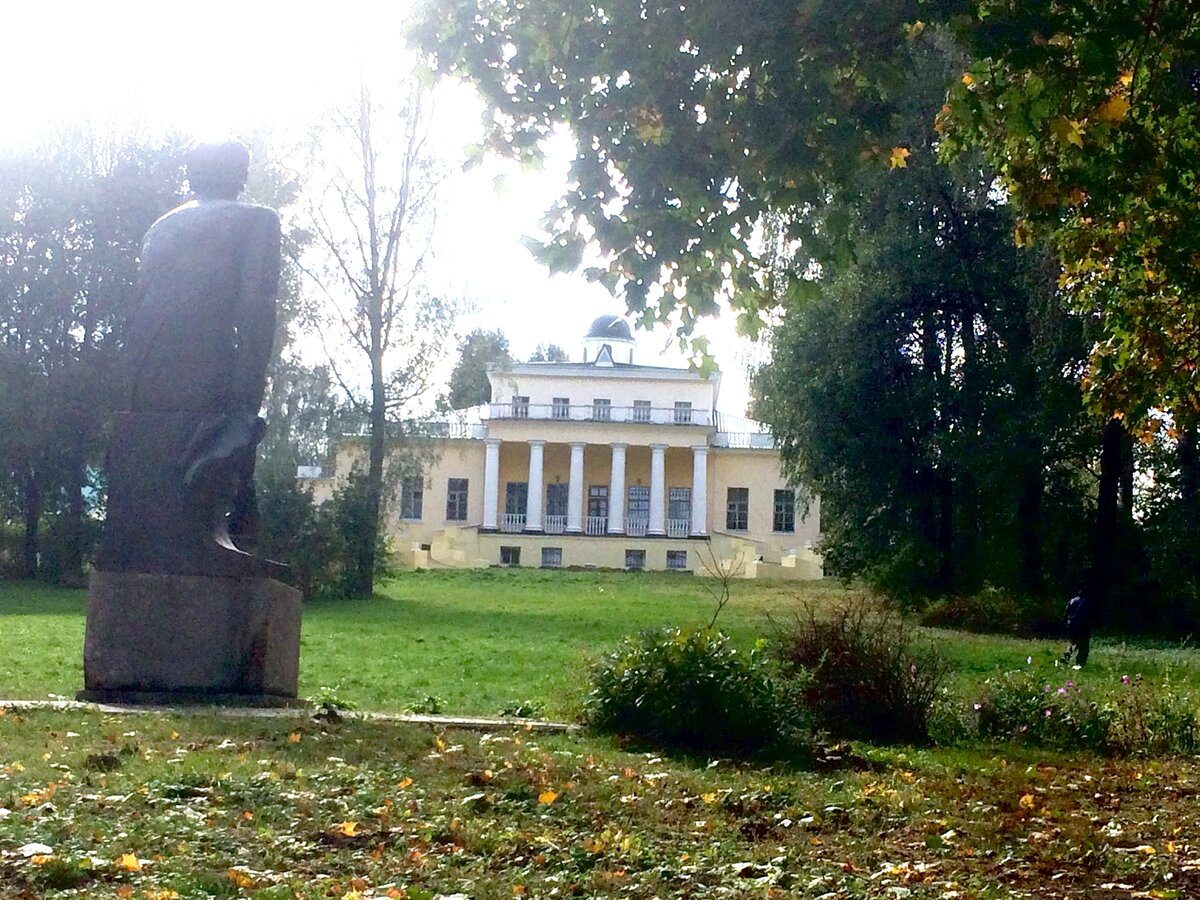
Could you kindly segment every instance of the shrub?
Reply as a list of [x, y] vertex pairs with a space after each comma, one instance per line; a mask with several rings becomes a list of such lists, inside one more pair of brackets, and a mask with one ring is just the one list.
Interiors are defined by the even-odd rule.
[[758, 648], [747, 655], [739, 653], [724, 634], [710, 629], [688, 630], [666, 628], [642, 632], [639, 637], [627, 639], [591, 669], [590, 680], [592, 687], [584, 702], [584, 716], [595, 729], [682, 750], [755, 753], [783, 739], [786, 732], [776, 691]]
[[945, 658], [895, 611], [862, 598], [849, 602], [828, 616], [810, 606], [789, 625], [778, 627], [772, 646], [784, 678], [790, 682], [790, 701], [811, 712], [818, 727], [836, 737], [881, 741], [928, 742], [930, 714], [950, 667]]
[[1008, 672], [985, 681], [982, 696], [974, 705], [978, 735], [988, 738], [1020, 741], [1067, 750], [1086, 749], [1109, 755], [1160, 755], [1170, 753], [1194, 753], [1200, 744], [1200, 726], [1189, 698], [1174, 693], [1169, 684], [1155, 685], [1138, 676], [1125, 676], [1107, 692], [1100, 693], [1068, 677], [1047, 680], [1034, 670]]

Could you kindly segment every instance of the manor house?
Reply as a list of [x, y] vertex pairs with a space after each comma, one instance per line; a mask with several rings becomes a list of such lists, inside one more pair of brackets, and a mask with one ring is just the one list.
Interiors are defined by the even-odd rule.
[[[481, 567], [485, 566], [588, 567], [689, 571], [704, 576], [722, 568], [740, 577], [820, 578], [822, 560], [812, 551], [819, 535], [819, 500], [801, 497], [783, 478], [772, 435], [760, 423], [716, 411], [721, 376], [682, 369], [640, 365], [634, 361], [635, 341], [624, 319], [604, 315], [593, 322], [583, 342], [581, 361], [514, 363], [488, 372], [493, 400], [423, 429], [428, 439], [422, 473], [401, 478], [386, 517], [393, 546], [404, 561], [418, 567]], [[331, 496], [339, 478], [356, 465], [365, 467], [366, 438], [346, 438], [340, 443], [332, 473], [302, 479], [320, 500]]]

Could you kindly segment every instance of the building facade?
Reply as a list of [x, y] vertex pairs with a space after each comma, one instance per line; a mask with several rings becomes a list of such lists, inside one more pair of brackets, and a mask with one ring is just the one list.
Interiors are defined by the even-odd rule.
[[[819, 536], [819, 500], [800, 496], [783, 478], [772, 436], [758, 423], [716, 412], [720, 375], [705, 376], [690, 370], [639, 365], [634, 362], [634, 342], [627, 324], [616, 316], [597, 318], [585, 336], [581, 362], [516, 363], [490, 373], [492, 402], [457, 414], [430, 430], [430, 453], [421, 473], [399, 478], [397, 495], [388, 513], [388, 530], [398, 554], [417, 567], [526, 566], [680, 570], [709, 575], [723, 570], [739, 577], [820, 578], [822, 562], [813, 549]], [[365, 440], [342, 441], [331, 477], [302, 478], [319, 500], [332, 494], [338, 476], [365, 462]]]

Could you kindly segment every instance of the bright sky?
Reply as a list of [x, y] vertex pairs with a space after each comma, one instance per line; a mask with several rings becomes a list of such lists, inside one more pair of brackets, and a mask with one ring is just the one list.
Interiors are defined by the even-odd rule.
[[[264, 126], [285, 130], [309, 120], [322, 109], [351, 95], [362, 72], [372, 81], [401, 75], [405, 66], [399, 44], [401, 4], [344, 0], [336, 4], [214, 0], [191, 2], [8, 0], [4, 12], [5, 49], [0, 66], [7, 88], [0, 124], [0, 145], [19, 144], [31, 134], [55, 122], [87, 119], [137, 124], [149, 131], [173, 129], [194, 137], [235, 135]], [[588, 323], [601, 314], [623, 312], [623, 302], [578, 275], [549, 276], [519, 243], [523, 236], [536, 233], [542, 217], [564, 185], [571, 149], [569, 139], [554, 143], [553, 158], [544, 172], [530, 173], [496, 160], [456, 175], [444, 195], [432, 277], [445, 290], [473, 301], [475, 309], [461, 319], [460, 332], [479, 326], [505, 330], [515, 355], [525, 357], [539, 344], [557, 343], [575, 356]], [[435, 114], [438, 144], [457, 171], [463, 147], [479, 139], [479, 106], [470, 90], [448, 85], [438, 89]], [[753, 349], [723, 320], [704, 329], [723, 371], [720, 408], [741, 415], [748, 395], [743, 370]], [[661, 365], [684, 365], [666, 329], [649, 334], [639, 331], [639, 362]]]

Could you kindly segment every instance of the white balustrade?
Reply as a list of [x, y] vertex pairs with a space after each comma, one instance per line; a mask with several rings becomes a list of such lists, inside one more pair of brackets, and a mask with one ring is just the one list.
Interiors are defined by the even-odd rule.
[[567, 525], [567, 517], [562, 515], [546, 515], [545, 520], [544, 532], [548, 534], [560, 534], [565, 533]]
[[594, 536], [597, 535], [602, 535], [607, 532], [608, 520], [608, 516], [587, 516], [585, 522], [585, 534]]
[[525, 527], [526, 518], [525, 514], [509, 513], [505, 513], [502, 520], [500, 530], [509, 533], [516, 533], [524, 531]]
[[688, 534], [690, 522], [688, 519], [668, 519], [666, 523], [666, 533], [668, 537], [677, 538], [686, 538]]

